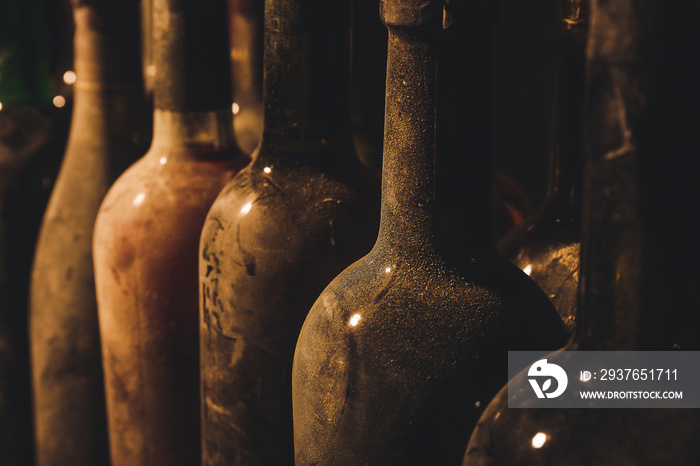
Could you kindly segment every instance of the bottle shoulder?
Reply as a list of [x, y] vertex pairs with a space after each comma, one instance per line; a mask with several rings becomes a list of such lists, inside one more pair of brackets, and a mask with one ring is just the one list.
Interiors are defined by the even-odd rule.
[[[420, 258], [388, 254], [376, 245], [370, 253], [343, 271], [326, 289], [315, 305], [324, 309], [317, 311], [331, 320], [351, 321], [355, 310], [360, 307], [377, 315], [377, 319], [384, 322], [396, 320], [408, 326], [413, 319], [435, 319], [438, 325], [447, 324], [446, 319], [453, 318], [460, 332], [468, 332], [470, 325], [487, 327], [502, 325], [504, 315], [525, 313], [530, 318], [553, 322], [550, 329], [559, 329], [551, 304], [533, 282], [514, 266], [496, 255], [478, 260], [470, 259], [449, 262], [435, 253]], [[431, 333], [417, 325], [415, 333]]]
[[112, 225], [131, 223], [132, 228], [145, 227], [156, 220], [165, 225], [176, 225], [181, 222], [187, 222], [187, 216], [204, 217], [216, 197], [226, 184], [240, 169], [240, 160], [200, 160], [176, 157], [170, 157], [168, 152], [152, 149], [130, 167], [114, 182], [101, 204], [96, 225], [98, 230], [102, 223], [108, 223]]
[[[325, 172], [304, 166], [280, 166], [255, 161], [229, 182], [215, 201], [207, 220], [218, 230], [258, 235], [261, 246], [268, 241], [287, 241], [286, 249], [292, 248], [295, 241], [311, 243], [316, 236], [329, 236], [333, 230], [341, 235], [341, 226], [346, 225], [353, 230], [368, 230], [375, 239], [379, 218], [379, 187], [376, 181], [370, 179], [366, 186], [362, 180], [348, 182]], [[216, 236], [218, 241], [238, 241], [235, 236], [225, 234]]]

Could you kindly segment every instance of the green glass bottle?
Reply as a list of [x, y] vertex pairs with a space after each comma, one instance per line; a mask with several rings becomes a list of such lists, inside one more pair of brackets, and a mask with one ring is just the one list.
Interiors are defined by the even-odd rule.
[[39, 226], [50, 190], [64, 151], [68, 127], [66, 111], [53, 106], [50, 83], [48, 19], [47, 6], [43, 0], [22, 1], [4, 1], [0, 7], [0, 463], [9, 466], [21, 466], [33, 463], [34, 453], [32, 424], [27, 317], [27, 300], [31, 262]]
[[296, 465], [327, 464], [456, 464], [463, 455], [467, 436], [486, 404], [505, 381], [507, 350], [531, 348], [558, 348], [567, 341], [563, 324], [544, 294], [524, 273], [498, 255], [492, 236], [491, 221], [490, 91], [490, 32], [495, 17], [490, 4], [469, 5], [425, 0], [383, 0], [381, 14], [389, 33], [381, 224], [373, 251], [346, 269], [321, 293], [306, 319], [296, 347], [293, 370], [293, 404]]
[[[577, 325], [567, 351], [700, 351], [700, 340], [697, 334], [700, 317], [691, 304], [695, 298], [700, 250], [695, 240], [696, 224], [693, 214], [700, 194], [698, 180], [700, 142], [697, 138], [700, 71], [692, 64], [700, 49], [700, 33], [691, 26], [698, 13], [697, 4], [672, 4], [660, 0], [645, 2], [642, 9], [639, 2], [591, 0], [586, 83], [585, 137], [586, 141], [582, 225], [582, 256]], [[522, 464], [611, 465], [692, 465], [700, 463], [700, 412], [696, 409], [510, 409], [507, 401], [532, 393], [526, 372], [515, 376], [489, 405], [473, 433], [464, 458], [464, 466], [488, 466]], [[546, 358], [557, 362], [556, 352]]]
[[72, 4], [75, 23], [74, 54], [76, 80], [70, 134], [63, 162], [42, 223], [32, 270], [29, 316], [35, 433], [38, 465], [98, 466], [108, 464], [103, 379], [92, 261], [92, 232], [98, 208], [109, 187], [121, 172], [146, 150], [151, 137], [141, 75], [138, 1], [74, 0]]

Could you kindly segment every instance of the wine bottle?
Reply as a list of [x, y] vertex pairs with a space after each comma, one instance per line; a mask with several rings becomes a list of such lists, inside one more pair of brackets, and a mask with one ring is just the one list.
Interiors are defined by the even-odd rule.
[[318, 298], [305, 321], [296, 348], [293, 370], [294, 435], [296, 464], [456, 464], [464, 454], [465, 439], [485, 405], [506, 380], [506, 351], [527, 348], [558, 348], [567, 341], [563, 324], [544, 294], [525, 274], [497, 254], [491, 231], [491, 164], [489, 146], [489, 35], [494, 16], [489, 5], [462, 5], [440, 1], [383, 0], [381, 14], [389, 32], [381, 223], [379, 235], [372, 252], [341, 273]]
[[50, 83], [49, 50], [49, 36], [47, 32], [47, 7], [43, 1], [13, 1], [3, 2], [0, 8], [0, 113], [0, 461], [5, 466], [22, 466], [34, 462], [27, 318], [27, 299], [32, 258], [39, 227], [50, 191], [44, 182], [49, 185], [54, 179], [64, 151], [68, 128], [68, 120], [64, 111], [53, 106]]
[[291, 368], [295, 342], [304, 319], [314, 300], [339, 271], [369, 251], [379, 226], [379, 187], [375, 177], [360, 163], [353, 146], [349, 107], [350, 103], [350, 2], [271, 0], [266, 1], [263, 94], [264, 116], [263, 137], [253, 163], [232, 180], [215, 202], [207, 218], [200, 243], [203, 456], [205, 465], [256, 464], [289, 464], [293, 462], [291, 395]]
[[34, 412], [38, 465], [107, 465], [107, 439], [104, 409], [104, 391], [92, 261], [92, 233], [97, 210], [109, 186], [124, 169], [146, 150], [150, 135], [142, 84], [138, 27], [138, 1], [116, 2], [107, 0], [73, 0], [75, 26], [74, 51], [76, 77], [72, 121], [66, 153], [43, 221], [34, 260], [30, 294], [30, 336]]
[[235, 116], [234, 121], [235, 134], [241, 148], [247, 153], [253, 152], [260, 141], [262, 130], [262, 76], [263, 22], [264, 0], [228, 0], [229, 10], [229, 22], [231, 57], [231, 64], [233, 75], [233, 95], [235, 102], [232, 106], [232, 110]]
[[251, 160], [239, 149], [233, 134], [226, 0], [187, 2], [176, 0], [153, 0], [154, 100], [154, 137], [150, 151], [115, 182], [102, 203], [95, 226], [94, 253], [96, 285], [104, 364], [111, 461], [112, 466], [165, 465], [192, 465], [201, 462], [200, 433], [198, 293], [197, 264], [199, 237], [208, 211], [223, 186]]
[[[700, 44], [700, 33], [689, 26], [697, 13], [697, 6], [649, 0], [641, 9], [636, 1], [624, 0], [613, 2], [591, 0], [584, 122], [586, 139], [582, 227], [582, 251], [577, 326], [567, 351], [697, 351], [700, 347], [697, 330], [700, 318], [690, 304], [695, 297], [700, 249], [694, 239], [696, 228], [692, 212], [700, 195], [697, 182], [699, 142], [697, 136], [700, 72], [691, 64]], [[696, 409], [509, 409], [508, 402], [532, 393], [525, 373], [520, 373], [503, 389], [486, 410], [472, 436], [464, 458], [464, 465], [509, 465], [513, 464], [620, 465], [698, 464], [700, 457], [697, 447], [700, 436], [700, 415]], [[555, 361], [561, 352], [546, 357]]]
[[552, 123], [552, 142], [550, 152], [549, 185], [545, 202], [538, 212], [510, 233], [498, 244], [503, 255], [527, 273], [546, 293], [563, 319], [568, 330], [572, 333], [575, 320], [580, 258], [580, 237], [581, 197], [583, 165], [583, 110], [585, 47], [587, 28], [587, 0], [557, 0], [562, 33], [558, 61], [557, 86]]

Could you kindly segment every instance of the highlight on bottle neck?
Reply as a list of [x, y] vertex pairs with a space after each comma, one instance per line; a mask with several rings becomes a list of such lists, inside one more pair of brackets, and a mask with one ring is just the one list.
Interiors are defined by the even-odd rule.
[[74, 53], [76, 79], [75, 90], [137, 90], [142, 88], [139, 7], [139, 0], [126, 0], [117, 2], [113, 0], [72, 0], [73, 14], [75, 22]]
[[153, 0], [152, 28], [153, 32], [154, 107], [158, 109], [179, 112], [205, 112], [231, 108], [232, 102], [231, 90], [227, 0]]
[[312, 144], [316, 141], [350, 140], [350, 34], [351, 2], [347, 0], [265, 0], [265, 37], [263, 91], [263, 117], [264, 121], [262, 147], [282, 142]]

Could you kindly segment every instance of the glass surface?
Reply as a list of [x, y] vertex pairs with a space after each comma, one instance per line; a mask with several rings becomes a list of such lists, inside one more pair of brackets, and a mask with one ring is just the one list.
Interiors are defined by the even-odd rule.
[[[491, 231], [491, 171], [488, 141], [488, 87], [489, 28], [494, 14], [487, 7], [470, 13], [457, 9], [444, 18], [441, 2], [403, 2], [390, 0], [382, 3], [383, 20], [389, 27], [389, 35], [381, 225], [378, 240], [370, 253], [337, 276], [316, 301], [304, 323], [295, 352], [293, 374], [295, 464], [455, 464], [463, 455], [466, 439], [486, 403], [505, 381], [507, 349], [559, 348], [566, 340], [562, 323], [546, 297], [522, 272], [496, 254]], [[470, 64], [466, 73], [463, 63], [466, 57]]]
[[[696, 229], [693, 218], [682, 213], [694, 208], [700, 194], [696, 180], [698, 141], [692, 126], [677, 122], [696, 122], [698, 71], [689, 72], [684, 58], [700, 44], [698, 31], [676, 35], [677, 28], [685, 22], [691, 10], [659, 1], [648, 2], [642, 11], [634, 1], [610, 2], [591, 0], [586, 83], [586, 167], [583, 198], [583, 232], [581, 272], [576, 330], [568, 350], [651, 351], [698, 350], [697, 329], [700, 317], [687, 303], [695, 300], [696, 266], [700, 251], [691, 239]], [[698, 450], [700, 415], [696, 409], [509, 409], [507, 387], [490, 403], [471, 438], [464, 457], [464, 466], [527, 464], [622, 465], [697, 464], [700, 460]], [[510, 382], [512, 388], [528, 383], [525, 371]]]

